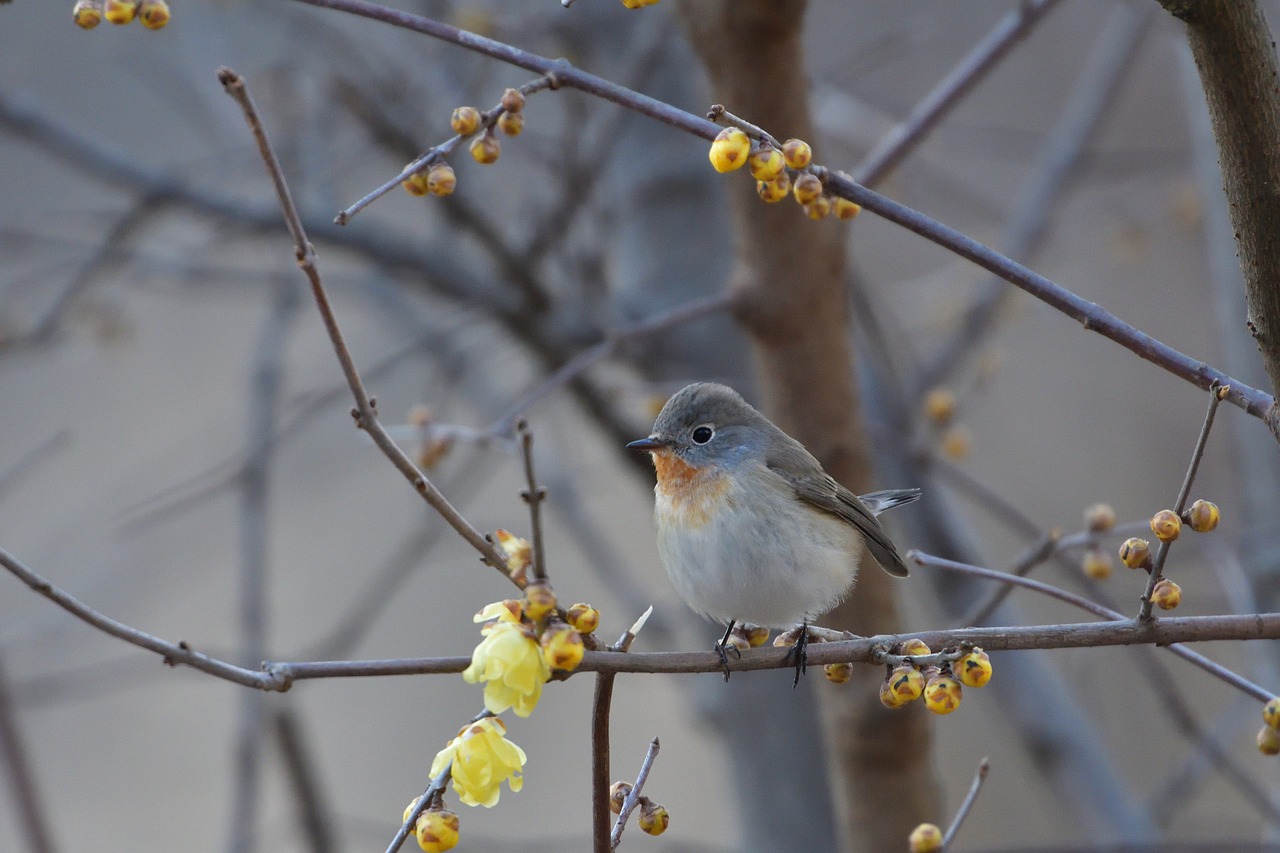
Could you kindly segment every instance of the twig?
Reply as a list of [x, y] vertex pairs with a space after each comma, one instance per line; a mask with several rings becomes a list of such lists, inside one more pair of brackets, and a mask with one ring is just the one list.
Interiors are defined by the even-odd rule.
[[27, 847], [33, 853], [54, 853], [53, 837], [45, 816], [45, 811], [19, 727], [8, 675], [0, 658], [0, 763], [8, 775]]
[[651, 741], [636, 778], [634, 785], [624, 801], [620, 812], [614, 824], [610, 837], [610, 850], [616, 850], [620, 842], [621, 836], [630, 815], [638, 804], [646, 781], [660, 747], [659, 739], [655, 736]]
[[[1218, 404], [1229, 390], [1215, 381], [1209, 386], [1210, 398], [1205, 417], [1198, 437], [1173, 511], [1180, 516], [1185, 508], [1188, 497], [1204, 452], [1207, 439], [1215, 417]], [[1149, 621], [1152, 617], [1152, 605], [1151, 596], [1156, 585], [1161, 578], [1164, 565], [1172, 540], [1162, 540], [1153, 559], [1152, 566], [1141, 601], [1139, 619]]]
[[307, 840], [312, 853], [326, 853], [337, 849], [334, 830], [331, 823], [334, 810], [326, 803], [320, 791], [317, 769], [309, 754], [301, 731], [297, 713], [294, 708], [285, 707], [276, 710], [272, 715], [274, 732], [284, 760], [284, 767], [294, 795], [300, 835]]
[[416, 806], [411, 812], [389, 844], [385, 853], [397, 853], [414, 829], [417, 820], [432, 804], [437, 797], [443, 793], [451, 777], [452, 761], [450, 761], [440, 773], [432, 779], [429, 785], [420, 797]]
[[782, 143], [765, 130], [731, 113], [721, 104], [713, 104], [707, 114], [707, 119], [717, 123], [722, 122], [728, 125], [735, 126], [762, 142], [766, 142], [778, 149], [782, 149]]
[[857, 183], [874, 187], [907, 156], [921, 139], [941, 121], [944, 116], [964, 98], [1031, 28], [1034, 24], [1057, 4], [1058, 0], [1035, 0], [1021, 4], [1001, 18], [990, 32], [913, 108], [908, 116], [884, 135], [852, 172]]
[[229, 68], [221, 68], [217, 74], [224, 88], [241, 106], [248, 124], [258, 143], [259, 151], [275, 186], [282, 211], [295, 243], [295, 258], [310, 282], [313, 295], [342, 370], [355, 399], [356, 407], [353, 413], [357, 426], [365, 431], [379, 448], [418, 492], [481, 556], [482, 560], [507, 577], [505, 562], [493, 545], [456, 510], [430, 480], [394, 442], [379, 421], [374, 400], [368, 395], [340, 330], [315, 262], [315, 250], [308, 241], [281, 170], [242, 78]]
[[531, 572], [534, 579], [543, 580], [547, 579], [541, 510], [542, 504], [547, 496], [547, 490], [539, 486], [535, 475], [532, 450], [533, 436], [526, 421], [521, 419], [516, 425], [523, 457], [527, 488], [521, 492], [521, 497], [529, 506], [531, 520], [532, 558]]
[[985, 757], [981, 759], [973, 780], [964, 800], [961, 804], [944, 835], [942, 842], [942, 849], [945, 850], [949, 848], [971, 809], [986, 779], [989, 768], [989, 760]]
[[[602, 672], [596, 676], [591, 725], [592, 760], [591, 768], [593, 853], [607, 853], [611, 850], [609, 821], [610, 807], [610, 716], [613, 687], [616, 673]], [[609, 650], [624, 653], [628, 652], [633, 641], [653, 611], [650, 606], [629, 630], [623, 634]]]

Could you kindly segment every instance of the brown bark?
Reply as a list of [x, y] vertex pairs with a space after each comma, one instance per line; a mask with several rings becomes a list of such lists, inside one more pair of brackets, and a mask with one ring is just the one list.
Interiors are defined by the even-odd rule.
[[[1249, 329], [1262, 353], [1264, 366], [1272, 384], [1273, 395], [1280, 395], [1280, 146], [1280, 79], [1272, 36], [1257, 0], [1160, 0], [1167, 10], [1185, 22], [1189, 44], [1201, 77], [1219, 153], [1219, 161], [1245, 283]], [[1266, 419], [1273, 432], [1280, 438], [1280, 414], [1274, 404]]]
[[[739, 297], [737, 316], [751, 338], [764, 411], [784, 429], [807, 446], [834, 477], [857, 491], [870, 491], [873, 482], [865, 436], [858, 416], [848, 304], [845, 293], [845, 230], [839, 222], [810, 222], [790, 199], [770, 206], [757, 199], [750, 178], [732, 173], [731, 203], [736, 243], [732, 285]], [[887, 713], [876, 698], [880, 672], [870, 671], [838, 691], [821, 689], [843, 850], [901, 849], [912, 827], [921, 820], [938, 820], [937, 786], [930, 767], [930, 735], [925, 715]], [[795, 136], [814, 143], [801, 38], [804, 4], [801, 0], [698, 0], [683, 7], [685, 26], [710, 75], [712, 99], [781, 139]], [[900, 631], [892, 580], [868, 561], [852, 599], [822, 620], [823, 624], [864, 634]]]

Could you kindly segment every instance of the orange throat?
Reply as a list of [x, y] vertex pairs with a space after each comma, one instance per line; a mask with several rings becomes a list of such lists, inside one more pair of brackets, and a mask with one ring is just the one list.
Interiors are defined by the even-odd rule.
[[727, 477], [713, 467], [696, 467], [689, 464], [667, 448], [650, 452], [657, 475], [657, 510], [675, 524], [696, 528], [706, 524], [714, 513], [725, 504], [729, 483]]

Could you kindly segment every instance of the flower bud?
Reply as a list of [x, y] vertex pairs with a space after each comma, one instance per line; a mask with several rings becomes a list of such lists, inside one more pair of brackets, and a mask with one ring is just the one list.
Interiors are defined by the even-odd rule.
[[1267, 726], [1263, 726], [1259, 731], [1257, 735], [1257, 744], [1259, 751], [1266, 755], [1272, 756], [1280, 754], [1280, 730]]
[[862, 210], [861, 206], [856, 203], [842, 197], [835, 197], [833, 200], [833, 211], [838, 219], [843, 220], [850, 220], [855, 218]]
[[404, 810], [402, 819], [402, 823], [407, 822], [421, 800], [421, 796], [419, 796], [414, 798]]
[[476, 108], [469, 106], [463, 106], [455, 109], [452, 114], [450, 124], [455, 133], [464, 136], [470, 135], [478, 129], [481, 119], [481, 114]]
[[138, 4], [132, 0], [105, 0], [103, 11], [104, 16], [108, 22], [118, 25], [124, 25], [132, 22], [136, 15]]
[[811, 203], [822, 195], [822, 185], [820, 180], [812, 174], [804, 173], [797, 177], [793, 185], [792, 192], [796, 201], [803, 206]]
[[535, 622], [541, 620], [554, 610], [557, 604], [557, 599], [549, 582], [545, 580], [534, 580], [527, 585], [525, 592], [526, 599], [525, 614]]
[[1147, 540], [1135, 537], [1131, 537], [1122, 544], [1119, 550], [1119, 556], [1123, 564], [1132, 569], [1145, 568], [1149, 566], [1151, 558], [1150, 544]]
[[531, 564], [532, 558], [532, 546], [529, 540], [515, 535], [503, 529], [497, 529], [494, 536], [498, 550], [507, 560], [507, 570], [513, 577], [522, 578]]
[[1273, 697], [1264, 705], [1263, 714], [1263, 721], [1270, 727], [1276, 729], [1280, 729], [1280, 697]]
[[1151, 602], [1163, 610], [1174, 610], [1181, 602], [1181, 587], [1169, 578], [1162, 578], [1154, 587], [1151, 596]]
[[432, 195], [439, 196], [450, 196], [456, 188], [456, 175], [452, 167], [446, 163], [438, 162], [431, 167], [427, 175], [427, 188]]
[[893, 690], [890, 681], [886, 680], [881, 685], [879, 689], [879, 698], [882, 704], [887, 708], [893, 710], [899, 709], [905, 707], [910, 701], [899, 696]]
[[977, 688], [981, 688], [989, 682], [992, 675], [992, 668], [989, 657], [981, 648], [975, 647], [956, 661], [953, 666], [958, 673], [960, 681], [966, 686]]
[[1098, 546], [1092, 545], [1086, 549], [1082, 561], [1082, 568], [1085, 575], [1094, 580], [1104, 580], [1112, 574], [1112, 558]]
[[746, 164], [750, 151], [750, 140], [746, 133], [734, 126], [720, 131], [711, 146], [708, 154], [710, 162], [717, 171], [723, 173], [735, 170]]
[[919, 657], [928, 655], [932, 653], [931, 649], [924, 642], [918, 638], [912, 638], [900, 643], [896, 653], [904, 656]]
[[545, 630], [540, 641], [543, 658], [547, 665], [553, 669], [572, 671], [580, 664], [585, 652], [585, 647], [580, 634], [569, 625], [557, 622]]
[[609, 794], [610, 809], [613, 814], [620, 814], [625, 801], [632, 791], [633, 787], [629, 782], [623, 781], [617, 781], [612, 784]]
[[488, 132], [475, 138], [470, 145], [470, 153], [479, 164], [492, 164], [499, 159], [501, 148], [498, 139]]
[[508, 113], [515, 114], [522, 111], [526, 103], [525, 96], [518, 90], [511, 88], [507, 88], [504, 93], [501, 100], [501, 104], [504, 110]]
[[849, 662], [841, 662], [839, 663], [828, 664], [824, 666], [824, 673], [828, 681], [837, 684], [847, 683], [852, 678], [853, 672], [853, 664]]
[[1220, 512], [1217, 505], [1209, 501], [1197, 500], [1191, 506], [1183, 515], [1183, 520], [1196, 532], [1209, 532], [1217, 528], [1220, 518]]
[[961, 684], [955, 678], [945, 675], [938, 675], [929, 679], [925, 686], [923, 695], [926, 706], [931, 712], [941, 715], [950, 714], [961, 706], [962, 692]]
[[921, 697], [925, 686], [925, 678], [922, 673], [909, 665], [904, 664], [893, 669], [889, 674], [885, 683], [888, 689], [901, 704], [906, 704]]
[[567, 615], [569, 623], [581, 634], [589, 634], [595, 631], [599, 624], [600, 618], [599, 611], [587, 603], [576, 603], [569, 608]]
[[766, 143], [752, 151], [748, 159], [748, 165], [752, 175], [757, 181], [766, 182], [772, 181], [784, 173], [785, 161], [782, 152]]
[[171, 16], [170, 8], [164, 0], [142, 0], [138, 8], [137, 17], [147, 29], [156, 30], [163, 28], [169, 23]]
[[646, 800], [640, 806], [639, 826], [645, 833], [655, 836], [661, 835], [668, 827], [670, 819], [669, 814], [665, 806]]
[[820, 195], [803, 208], [807, 216], [811, 219], [816, 220], [820, 220], [827, 217], [831, 211], [831, 203], [829, 198], [825, 195]]
[[933, 853], [942, 849], [943, 832], [933, 823], [920, 823], [911, 833], [909, 837], [909, 853]]
[[1152, 532], [1163, 542], [1170, 542], [1176, 540], [1180, 535], [1182, 523], [1178, 515], [1171, 510], [1164, 509], [1158, 512], [1151, 518], [1150, 525]]
[[1114, 509], [1107, 503], [1097, 503], [1085, 509], [1084, 514], [1085, 527], [1090, 531], [1097, 533], [1105, 532], [1113, 528], [1116, 522], [1116, 515]]
[[99, 25], [103, 17], [103, 9], [102, 0], [77, 0], [73, 7], [73, 19], [76, 25], [86, 30], [91, 29]]
[[762, 646], [768, 641], [770, 634], [769, 628], [755, 625], [749, 625], [744, 628], [744, 633], [749, 643], [750, 647], [758, 647]]
[[949, 424], [955, 414], [956, 406], [956, 398], [954, 393], [947, 388], [939, 387], [931, 390], [925, 395], [922, 406], [925, 417], [933, 423], [941, 426]]
[[812, 151], [809, 145], [802, 140], [793, 138], [786, 141], [783, 145], [782, 152], [787, 166], [793, 169], [803, 169], [809, 165], [812, 159]]
[[509, 136], [519, 136], [523, 129], [524, 123], [523, 115], [519, 113], [508, 112], [504, 111], [500, 116], [496, 123], [499, 130]]
[[757, 181], [757, 192], [761, 199], [768, 203], [774, 203], [782, 200], [790, 193], [792, 184], [788, 175], [784, 172], [771, 181]]
[[455, 847], [459, 839], [459, 820], [457, 814], [450, 810], [436, 808], [425, 811], [419, 818], [415, 827], [415, 834], [420, 848], [427, 853], [442, 853]]
[[941, 450], [949, 458], [958, 460], [968, 456], [971, 449], [971, 442], [968, 430], [962, 426], [951, 426], [943, 435], [941, 439]]

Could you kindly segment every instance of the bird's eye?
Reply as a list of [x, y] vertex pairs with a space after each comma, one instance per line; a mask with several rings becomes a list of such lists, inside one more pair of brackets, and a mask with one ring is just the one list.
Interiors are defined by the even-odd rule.
[[695, 444], [704, 445], [708, 443], [714, 436], [714, 431], [712, 427], [708, 425], [701, 425], [694, 429], [692, 435], [692, 439]]

